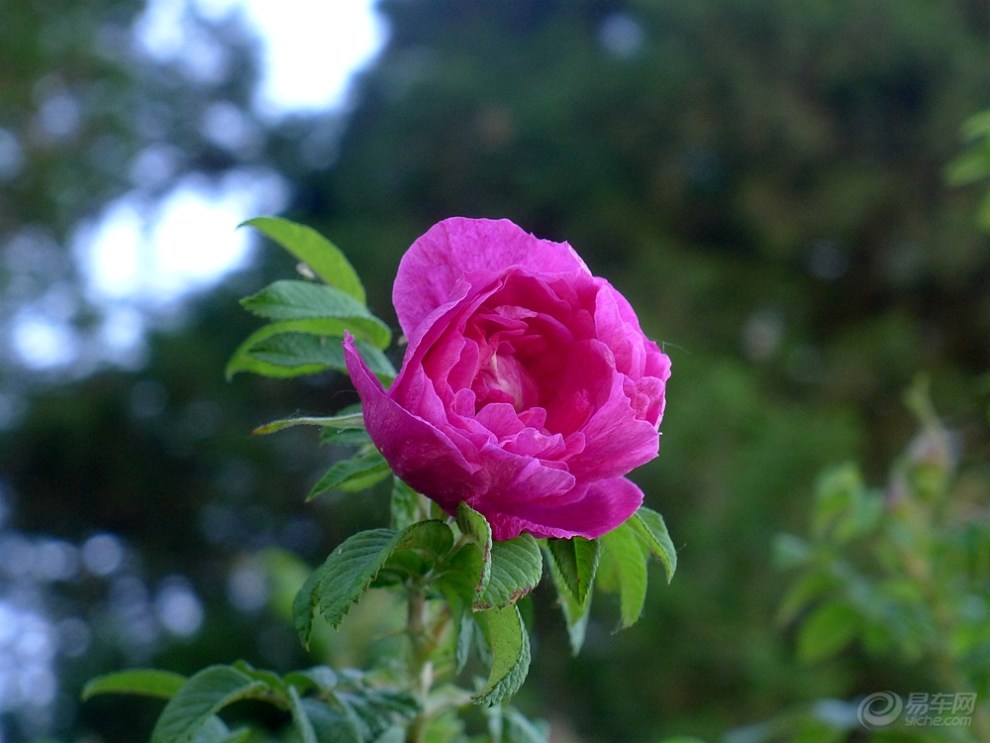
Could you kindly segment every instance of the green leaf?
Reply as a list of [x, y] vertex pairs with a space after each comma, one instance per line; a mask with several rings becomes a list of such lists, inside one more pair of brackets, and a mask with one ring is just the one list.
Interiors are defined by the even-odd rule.
[[558, 594], [560, 604], [567, 628], [569, 641], [572, 652], [575, 656], [579, 653], [585, 639], [591, 602], [590, 597], [582, 604], [577, 602], [566, 587], [558, 569], [555, 564], [551, 562], [551, 576]]
[[269, 285], [257, 293], [241, 300], [242, 307], [263, 318], [274, 321], [333, 320], [340, 321], [340, 328], [349, 330], [356, 336], [363, 337], [379, 348], [386, 349], [391, 340], [391, 332], [386, 324], [373, 315], [364, 305], [345, 293], [331, 287], [304, 281], [280, 280]]
[[509, 707], [503, 710], [503, 743], [549, 743], [550, 737], [549, 725], [544, 721], [534, 721], [527, 718], [516, 709]]
[[99, 694], [117, 693], [141, 695], [162, 698], [171, 698], [186, 681], [186, 677], [172, 672], [152, 669], [133, 669], [99, 676], [90, 680], [83, 688], [81, 696], [83, 700]]
[[447, 557], [454, 542], [454, 535], [449, 525], [439, 520], [428, 520], [414, 523], [402, 531], [402, 537], [393, 552], [389, 557], [385, 567], [389, 570], [412, 575], [424, 575], [432, 571]]
[[852, 463], [832, 468], [822, 475], [818, 483], [812, 519], [812, 532], [817, 538], [831, 537], [840, 542], [846, 541], [854, 535], [856, 523], [856, 509], [864, 495], [865, 487], [858, 467]]
[[482, 514], [472, 508], [466, 502], [461, 502], [458, 506], [456, 517], [456, 522], [462, 534], [480, 549], [481, 565], [481, 570], [475, 590], [475, 594], [479, 597], [486, 588], [489, 582], [491, 574], [491, 559], [493, 546], [492, 533], [490, 525]]
[[619, 592], [621, 627], [627, 628], [636, 622], [641, 615], [645, 603], [647, 583], [647, 567], [646, 563], [648, 552], [633, 526], [627, 522], [598, 538], [602, 546], [602, 554], [599, 569], [599, 583], [604, 587], [612, 587]]
[[294, 597], [292, 608], [293, 624], [301, 643], [306, 650], [310, 650], [310, 641], [312, 633], [313, 615], [317, 599], [316, 589], [322, 574], [321, 567], [309, 574], [305, 581]]
[[191, 740], [191, 743], [243, 743], [250, 735], [250, 729], [242, 728], [232, 733], [222, 719], [216, 716], [212, 716], [199, 728]]
[[474, 601], [475, 610], [503, 607], [513, 604], [534, 589], [542, 577], [542, 556], [538, 543], [531, 535], [523, 534], [513, 539], [493, 543], [491, 550], [491, 570], [489, 579]]
[[269, 690], [266, 685], [229, 666], [211, 666], [192, 676], [171, 699], [159, 718], [152, 734], [151, 743], [184, 743], [192, 740], [197, 733], [215, 714], [228, 705], [238, 700], [262, 697]]
[[[323, 564], [311, 573], [297, 593], [293, 602], [293, 623], [304, 648], [309, 649], [314, 612], [318, 605], [330, 624], [336, 628], [351, 606], [372, 583], [399, 540], [399, 532], [389, 529], [373, 529], [353, 535], [343, 542], [331, 553]], [[321, 587], [326, 578], [330, 586], [327, 590]]]
[[313, 586], [313, 599], [309, 602], [309, 606], [318, 605], [320, 612], [332, 627], [337, 628], [350, 607], [369, 586], [399, 542], [402, 533], [380, 528], [357, 533], [348, 538], [331, 553], [325, 562], [315, 573], [316, 580]]
[[492, 665], [488, 681], [484, 689], [473, 698], [477, 703], [491, 706], [507, 700], [517, 692], [526, 678], [530, 663], [530, 647], [528, 634], [517, 606], [506, 606], [483, 611], [476, 615], [485, 632], [492, 659]]
[[444, 593], [449, 602], [455, 609], [473, 607], [479, 594], [478, 589], [484, 569], [481, 550], [476, 544], [470, 543], [459, 546], [457, 550], [444, 561], [433, 581], [434, 587]]
[[270, 691], [274, 692], [279, 696], [284, 696], [287, 692], [287, 685], [280, 675], [272, 671], [256, 668], [246, 661], [240, 660], [232, 664], [231, 667], [247, 676], [249, 679], [260, 682]]
[[454, 543], [454, 534], [446, 523], [436, 518], [428, 521], [418, 521], [402, 530], [402, 536], [390, 559], [398, 556], [405, 552], [412, 552], [418, 555], [426, 561], [433, 564], [443, 561], [447, 556]]
[[254, 345], [251, 350], [252, 357], [262, 362], [288, 368], [317, 365], [335, 369], [346, 368], [346, 362], [342, 345], [342, 336], [319, 336], [303, 333], [281, 333], [262, 340]]
[[301, 692], [315, 690], [321, 693], [327, 693], [336, 687], [338, 682], [337, 675], [331, 668], [324, 666], [317, 666], [309, 669], [287, 673], [284, 678], [285, 682]]
[[[251, 356], [258, 361], [281, 367], [291, 368], [318, 365], [331, 369], [346, 370], [346, 361], [343, 349], [341, 336], [314, 335], [303, 333], [282, 333], [257, 342], [250, 350]], [[383, 351], [359, 338], [355, 344], [372, 371], [388, 378], [394, 378], [396, 371]]]
[[405, 529], [420, 518], [420, 495], [395, 475], [391, 492], [390, 505], [391, 526], [395, 529]]
[[811, 546], [804, 539], [788, 533], [777, 534], [773, 543], [773, 561], [775, 566], [783, 570], [795, 568], [807, 564], [813, 554]]
[[340, 705], [338, 700], [333, 700], [333, 706], [321, 700], [312, 698], [302, 698], [301, 705], [318, 741], [331, 741], [335, 743], [365, 743], [365, 738], [362, 732], [360, 722], [349, 708]]
[[[322, 318], [318, 319], [292, 320], [270, 323], [259, 328], [248, 336], [234, 351], [225, 370], [225, 376], [228, 380], [239, 372], [250, 372], [274, 378], [286, 378], [321, 372], [328, 368], [346, 372], [342, 347], [339, 354], [328, 345], [325, 359], [319, 363], [306, 363], [276, 354], [263, 352], [269, 339], [282, 334], [307, 334], [327, 339], [339, 345], [342, 341], [344, 330], [357, 328], [343, 320]], [[356, 333], [356, 346], [371, 370], [385, 383], [396, 376], [394, 367], [380, 350], [360, 337], [361, 333]], [[254, 350], [260, 345], [264, 358], [255, 357]]]
[[341, 415], [320, 417], [296, 417], [276, 420], [255, 428], [252, 433], [258, 435], [265, 435], [277, 432], [289, 427], [301, 425], [315, 426], [340, 430], [349, 430], [353, 429], [364, 430], [364, 420], [361, 412]]
[[371, 487], [387, 478], [391, 473], [389, 466], [376, 449], [371, 448], [347, 459], [335, 462], [312, 488], [306, 497], [307, 502], [321, 494], [334, 489], [346, 492], [357, 492]]
[[958, 186], [971, 184], [990, 177], [990, 149], [973, 147], [949, 163], [946, 169], [946, 179], [949, 185]]
[[410, 719], [422, 709], [417, 702], [408, 692], [370, 687], [363, 684], [352, 691], [339, 691], [335, 696], [347, 718], [359, 733], [359, 740], [363, 742], [378, 741], [380, 737], [389, 733], [400, 720]]
[[299, 694], [295, 687], [290, 686], [288, 690], [290, 702], [290, 710], [294, 725], [299, 733], [300, 743], [319, 743], [312, 724], [309, 719]]
[[471, 650], [474, 644], [476, 623], [472, 614], [461, 605], [460, 611], [455, 612], [455, 619], [456, 639], [454, 644], [455, 650], [455, 665], [456, 673], [460, 673], [466, 666], [469, 659]]
[[792, 621], [812, 602], [835, 587], [833, 575], [814, 572], [805, 575], [787, 590], [777, 612], [776, 620], [782, 624], [786, 624]]
[[591, 601], [592, 591], [601, 555], [601, 546], [598, 541], [576, 537], [571, 539], [547, 539], [547, 552], [549, 556], [550, 574], [558, 594], [561, 608], [567, 625], [569, 638], [573, 655], [578, 653], [584, 641]]
[[320, 435], [320, 443], [326, 445], [330, 445], [342, 447], [359, 447], [373, 445], [370, 437], [364, 429], [337, 429], [326, 427], [321, 430]]
[[835, 655], [850, 643], [858, 633], [861, 625], [860, 618], [856, 611], [846, 604], [838, 602], [830, 602], [817, 607], [801, 625], [797, 639], [797, 654], [800, 660], [807, 663], [816, 663], [827, 659]]
[[629, 521], [631, 527], [647, 544], [650, 554], [658, 558], [664, 568], [668, 584], [672, 579], [676, 570], [677, 560], [677, 554], [661, 514], [646, 507], [641, 507]]
[[296, 597], [293, 608], [295, 626], [304, 645], [308, 646], [312, 625], [312, 614], [315, 606], [333, 629], [338, 627], [354, 602], [369, 588], [386, 564], [397, 552], [405, 551], [439, 561], [449, 550], [454, 538], [450, 529], [443, 521], [431, 520], [414, 523], [401, 531], [381, 528], [360, 532], [348, 538], [332, 552], [324, 563], [309, 577]]
[[372, 743], [404, 743], [406, 736], [404, 728], [400, 726], [393, 726], [388, 728], [372, 741]]
[[591, 592], [601, 553], [600, 544], [595, 540], [591, 540], [580, 537], [568, 539], [547, 539], [547, 551], [551, 558], [551, 562], [558, 572], [566, 589], [579, 606], [583, 606]]
[[990, 138], [990, 110], [985, 110], [971, 116], [964, 121], [962, 127], [963, 137], [967, 140], [973, 140], [985, 137]]
[[252, 226], [278, 243], [295, 257], [309, 266], [319, 278], [349, 295], [362, 304], [366, 303], [365, 291], [359, 278], [351, 265], [344, 255], [335, 245], [311, 228], [284, 219], [272, 217], [258, 217], [244, 222], [241, 226]]
[[[314, 321], [287, 323], [275, 323], [263, 326], [248, 336], [234, 351], [225, 368], [224, 375], [229, 382], [237, 373], [248, 372], [276, 379], [290, 378], [320, 373], [329, 368], [324, 364], [282, 365], [256, 358], [251, 352], [255, 345], [274, 335], [284, 332], [294, 332], [305, 324], [312, 324]], [[340, 371], [346, 371], [341, 367]]]

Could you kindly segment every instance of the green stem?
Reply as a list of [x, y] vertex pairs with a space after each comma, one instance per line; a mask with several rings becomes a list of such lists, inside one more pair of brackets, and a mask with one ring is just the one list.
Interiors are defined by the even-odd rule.
[[432, 636], [428, 629], [428, 620], [426, 594], [422, 586], [415, 584], [410, 584], [407, 590], [408, 595], [407, 633], [410, 644], [408, 679], [410, 689], [420, 705], [420, 711], [410, 722], [406, 737], [407, 743], [424, 743], [428, 719], [426, 711], [427, 700], [433, 681], [433, 665], [430, 659], [433, 648]]

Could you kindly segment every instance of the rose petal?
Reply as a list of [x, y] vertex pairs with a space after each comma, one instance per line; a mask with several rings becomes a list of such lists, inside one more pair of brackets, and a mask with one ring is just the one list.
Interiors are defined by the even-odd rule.
[[449, 301], [456, 285], [466, 278], [472, 286], [478, 287], [505, 273], [511, 266], [521, 266], [543, 274], [566, 273], [577, 271], [589, 273], [586, 265], [569, 245], [536, 238], [508, 220], [478, 220], [462, 218], [450, 218], [435, 225], [414, 243], [401, 259], [393, 289], [393, 301], [401, 327], [406, 336], [411, 338], [416, 328], [436, 309]]
[[638, 419], [623, 388], [624, 376], [615, 375], [608, 400], [594, 410], [587, 422], [580, 430], [586, 436], [585, 449], [568, 459], [568, 468], [581, 480], [595, 480], [623, 475], [656, 457], [659, 450], [659, 435], [656, 425], [647, 420]]
[[522, 504], [512, 508], [485, 514], [492, 526], [494, 540], [510, 539], [524, 532], [529, 533], [538, 538], [569, 538], [577, 536], [593, 539], [621, 525], [639, 508], [643, 501], [643, 494], [639, 487], [625, 477], [617, 477], [590, 484], [581, 497], [566, 505], [551, 505]]
[[516, 455], [493, 444], [481, 448], [480, 461], [487, 475], [488, 489], [467, 499], [469, 504], [484, 515], [500, 512], [507, 508], [523, 507], [541, 502], [557, 503], [564, 499], [574, 490], [577, 483], [574, 477], [563, 465], [539, 460], [532, 457]]
[[448, 512], [455, 513], [458, 503], [476, 493], [485, 491], [488, 486], [488, 475], [476, 464], [468, 461], [451, 439], [434, 426], [400, 406], [389, 397], [355, 349], [353, 337], [347, 334], [344, 341], [346, 361], [351, 378], [362, 400], [365, 424], [369, 434], [394, 472], [416, 490], [434, 499]]

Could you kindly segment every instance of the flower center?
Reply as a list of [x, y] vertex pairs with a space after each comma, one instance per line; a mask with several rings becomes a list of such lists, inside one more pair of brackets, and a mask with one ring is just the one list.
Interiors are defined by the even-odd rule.
[[520, 412], [538, 403], [537, 397], [538, 393], [537, 387], [517, 355], [511, 343], [501, 341], [487, 359], [483, 360], [471, 389], [476, 393], [476, 410], [492, 402], [502, 402], [511, 404], [516, 411]]

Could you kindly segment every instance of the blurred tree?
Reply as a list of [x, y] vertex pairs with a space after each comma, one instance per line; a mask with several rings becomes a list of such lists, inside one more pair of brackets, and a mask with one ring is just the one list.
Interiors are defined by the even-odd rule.
[[[257, 77], [253, 38], [235, 17], [210, 21], [194, 13], [190, 5], [172, 5], [175, 13], [169, 18], [166, 5], [104, 0], [88, 3], [0, 0], [0, 151], [0, 348], [0, 425], [10, 426], [24, 408], [22, 394], [40, 382], [83, 376], [126, 355], [108, 338], [125, 323], [141, 325], [142, 317], [95, 297], [87, 281], [85, 260], [97, 225], [119, 204], [126, 203], [139, 222], [153, 219], [161, 199], [182, 185], [197, 184], [200, 189], [221, 186], [223, 177], [258, 167], [262, 147], [249, 106]], [[146, 297], [133, 310], [147, 310], [154, 298]], [[134, 255], [151, 248], [125, 245]]]
[[[988, 452], [985, 373], [990, 365], [990, 253], [971, 220], [979, 190], [945, 189], [941, 170], [957, 150], [959, 124], [986, 103], [990, 59], [990, 19], [981, 0], [871, 2], [563, 0], [382, 0], [393, 34], [379, 61], [363, 77], [347, 122], [330, 115], [264, 122], [249, 107], [255, 68], [248, 38], [235, 22], [186, 17], [185, 46], [157, 52], [134, 41], [143, 5], [105, 0], [81, 5], [0, 0], [0, 321], [6, 347], [17, 311], [28, 306], [95, 328], [100, 309], [86, 305], [68, 247], [76, 226], [122, 194], [161, 195], [190, 172], [211, 179], [238, 169], [276, 171], [289, 186], [289, 216], [317, 227], [348, 252], [369, 287], [373, 310], [387, 315], [389, 284], [400, 252], [435, 220], [452, 215], [508, 217], [543, 237], [568, 241], [636, 303], [647, 331], [664, 341], [675, 365], [660, 460], [640, 473], [650, 503], [665, 513], [683, 557], [673, 586], [650, 596], [649, 621], [604, 642], [611, 626], [594, 624], [585, 654], [571, 660], [559, 625], [545, 619], [529, 694], [589, 740], [647, 740], [675, 731], [715, 737], [728, 728], [769, 717], [793, 701], [881, 689], [898, 669], [853, 659], [811, 670], [795, 666], [772, 625], [783, 579], [769, 570], [772, 534], [803, 525], [816, 473], [828, 463], [861, 454], [871, 479], [901, 448], [914, 428], [899, 396], [918, 369], [931, 372], [937, 405], [973, 455]], [[335, 542], [336, 518], [363, 518], [375, 500], [301, 512], [298, 504], [325, 453], [291, 432], [258, 443], [245, 437], [252, 424], [296, 408], [327, 411], [350, 399], [331, 379], [280, 385], [238, 378], [228, 387], [219, 382], [224, 358], [247, 329], [232, 300], [291, 266], [264, 266], [196, 308], [186, 331], [156, 335], [143, 371], [108, 372], [38, 396], [19, 427], [0, 436], [0, 477], [17, 510], [5, 525], [37, 541], [44, 532], [80, 545], [97, 530], [124, 535], [143, 555], [140, 574], [157, 597], [169, 576], [184, 574], [207, 610], [200, 633], [145, 649], [171, 651], [170, 666], [185, 669], [238, 653], [270, 665], [290, 661], [296, 645], [287, 629], [228, 600], [226, 583], [256, 545], [283, 544], [315, 561]], [[55, 718], [60, 729], [95, 729], [108, 739], [127, 739], [127, 720], [107, 720], [97, 707]], [[98, 620], [113, 591], [81, 581], [58, 589]], [[125, 651], [95, 640], [90, 652], [72, 662], [78, 677], [118, 665]], [[15, 368], [10, 352], [0, 364], [6, 390], [32, 388], [38, 376]]]
[[[258, 67], [254, 36], [237, 14], [203, 17], [194, 3], [138, 2], [44, 3], [0, 0], [0, 358], [0, 736], [5, 742], [36, 739], [48, 730], [84, 732], [92, 724], [111, 740], [130, 740], [136, 723], [127, 716], [86, 708], [80, 721], [77, 692], [88, 675], [169, 652], [172, 665], [197, 668], [204, 659], [244, 655], [285, 663], [299, 651], [289, 628], [258, 616], [267, 590], [251, 553], [265, 546], [282, 546], [315, 561], [343, 532], [312, 507], [301, 513], [301, 497], [326, 454], [295, 434], [267, 445], [249, 439], [250, 428], [309, 400], [315, 411], [333, 403], [336, 380], [321, 378], [296, 390], [246, 381], [228, 385], [221, 378], [226, 357], [251, 325], [235, 300], [262, 284], [266, 274], [292, 272], [291, 263], [262, 258], [254, 270], [207, 300], [164, 303], [152, 295], [112, 302], [90, 290], [87, 260], [95, 226], [121, 203], [137, 217], [139, 235], [168, 196], [188, 187], [200, 192], [278, 182], [271, 159], [288, 147], [278, 166], [289, 176], [302, 160], [325, 161], [337, 114], [263, 121], [252, 107]], [[118, 310], [128, 310], [145, 329], [120, 344], [106, 341]], [[47, 359], [26, 354], [24, 337], [31, 328], [48, 332]], [[122, 247], [124, 258], [152, 249], [136, 242]], [[53, 662], [62, 676], [57, 686], [49, 674]], [[358, 506], [343, 519], [362, 517]]]

